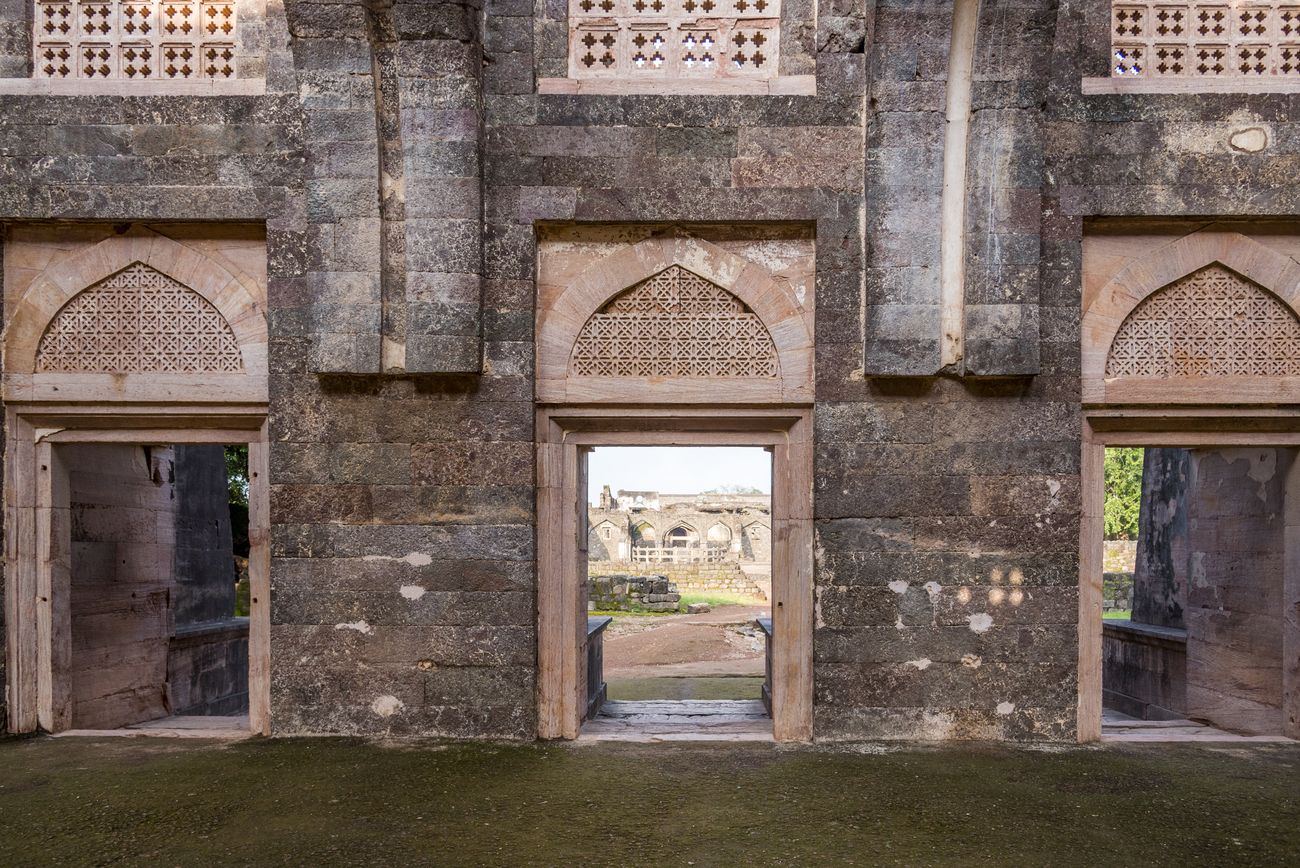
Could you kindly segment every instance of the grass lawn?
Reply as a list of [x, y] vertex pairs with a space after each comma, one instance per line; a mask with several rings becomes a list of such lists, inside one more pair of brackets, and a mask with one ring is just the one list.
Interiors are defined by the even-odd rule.
[[1132, 614], [1131, 610], [1125, 610], [1121, 611], [1103, 612], [1103, 620], [1111, 620], [1130, 619]]
[[769, 605], [767, 601], [760, 597], [741, 594], [720, 592], [682, 592], [681, 597], [681, 603], [683, 607], [690, 604], [704, 603], [713, 607], [730, 606], [765, 606]]
[[634, 616], [656, 616], [680, 614], [686, 611], [686, 607], [691, 604], [705, 603], [715, 608], [725, 606], [768, 606], [768, 602], [760, 597], [755, 597], [747, 595], [716, 592], [681, 593], [679, 611], [662, 612], [641, 610], [629, 611], [590, 611], [588, 615], [621, 617]]
[[1066, 747], [1036, 750], [974, 745], [942, 748], [777, 748], [770, 745], [683, 744], [505, 745], [372, 742], [332, 738], [257, 740], [225, 746], [187, 740], [38, 738], [0, 742], [0, 865], [278, 865], [599, 866], [1080, 865], [1295, 865], [1300, 851], [1300, 745]]

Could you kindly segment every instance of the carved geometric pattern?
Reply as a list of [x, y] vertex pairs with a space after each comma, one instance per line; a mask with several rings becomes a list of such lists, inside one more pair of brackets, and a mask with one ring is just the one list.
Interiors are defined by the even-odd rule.
[[765, 78], [776, 76], [779, 47], [780, 0], [569, 0], [570, 41], [570, 76], [576, 78], [622, 78], [627, 80], [728, 77]]
[[1111, 13], [1112, 77], [1169, 78], [1254, 78], [1300, 76], [1300, 3], [1295, 0], [1216, 0], [1209, 2], [1182, 0], [1153, 0], [1149, 2], [1113, 0]]
[[236, 77], [237, 0], [36, 0], [33, 77], [49, 79], [172, 80], [226, 80]]
[[1183, 377], [1300, 377], [1300, 321], [1285, 303], [1258, 285], [1216, 263], [1193, 273], [1157, 291], [1137, 306], [1121, 326], [1112, 345], [1106, 367], [1106, 377], [1178, 378]]
[[775, 344], [758, 316], [726, 290], [675, 264], [615, 297], [603, 309], [590, 317], [578, 336], [572, 356], [572, 370], [576, 376], [626, 377], [653, 377], [774, 378], [778, 374]]
[[37, 372], [80, 373], [182, 373], [237, 372], [243, 369], [242, 358], [231, 327], [219, 311], [202, 296], [160, 272], [138, 262], [75, 295], [53, 318], [39, 344], [36, 367]]

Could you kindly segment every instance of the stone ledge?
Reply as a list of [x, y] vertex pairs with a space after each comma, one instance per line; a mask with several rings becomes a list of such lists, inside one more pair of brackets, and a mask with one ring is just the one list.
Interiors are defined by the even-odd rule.
[[216, 96], [266, 95], [266, 79], [240, 79], [224, 81], [150, 81], [146, 82], [117, 80], [92, 81], [80, 80], [56, 80], [25, 78], [0, 79], [0, 95], [101, 96]]
[[1172, 628], [1133, 622], [1127, 619], [1112, 619], [1103, 621], [1103, 635], [1110, 633], [1112, 638], [1158, 645], [1183, 646], [1187, 641], [1187, 630], [1178, 628]]
[[1300, 80], [1279, 77], [1265, 78], [1226, 77], [1222, 78], [1129, 78], [1091, 77], [1082, 79], [1081, 86], [1083, 95], [1134, 94], [1182, 94], [1229, 93], [1252, 94], [1277, 93], [1285, 94], [1300, 93]]
[[816, 95], [816, 77], [811, 75], [792, 75], [766, 79], [659, 79], [655, 80], [602, 78], [596, 79], [545, 78], [538, 80], [538, 94], [636, 95], [716, 95], [720, 96], [741, 95]]

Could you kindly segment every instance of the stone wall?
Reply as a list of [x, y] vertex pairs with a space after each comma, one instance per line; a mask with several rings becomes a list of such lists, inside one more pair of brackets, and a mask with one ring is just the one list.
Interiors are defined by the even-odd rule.
[[1135, 568], [1138, 544], [1136, 540], [1105, 540], [1104, 545], [1103, 564], [1106, 572], [1133, 572]]
[[1152, 720], [1182, 719], [1187, 717], [1187, 632], [1181, 629], [1143, 624], [1126, 620], [1106, 620], [1103, 626], [1102, 664], [1103, 706], [1139, 719]]
[[1129, 611], [1133, 608], [1134, 600], [1133, 588], [1134, 578], [1132, 572], [1106, 572], [1103, 576], [1103, 583], [1102, 604], [1103, 612], [1116, 612]]
[[[1176, 236], [1207, 224], [1300, 214], [1293, 95], [1082, 95], [1079, 79], [1108, 71], [1107, 0], [983, 0], [975, 32], [966, 210], [964, 356], [945, 365], [939, 223], [952, 2], [940, 0], [784, 4], [807, 49], [782, 56], [817, 75], [816, 96], [537, 95], [536, 75], [555, 73], [560, 12], [541, 0], [376, 3], [269, 0], [265, 94], [232, 96], [0, 96], [0, 220], [17, 227], [78, 225], [249, 224], [265, 230], [270, 333], [273, 725], [276, 731], [531, 738], [535, 732], [536, 607], [533, 325], [538, 234], [562, 224], [634, 226], [637, 233], [797, 225], [813, 241], [816, 279], [815, 629], [816, 737], [1072, 739], [1076, 706], [1080, 307], [1091, 282], [1082, 265], [1085, 239], [1152, 229]], [[4, 74], [24, 75], [30, 3], [3, 0]], [[1228, 145], [1234, 130], [1264, 128], [1266, 146], [1247, 154]]]
[[1187, 714], [1230, 730], [1254, 734], [1281, 734], [1283, 727], [1283, 601], [1286, 556], [1285, 521], [1287, 482], [1296, 449], [1191, 450], [1188, 507], [1189, 578], [1185, 616], [1187, 631]]
[[680, 609], [680, 594], [676, 585], [663, 575], [633, 575], [613, 573], [590, 576], [587, 581], [588, 610], [601, 612], [624, 611], [674, 612]]
[[590, 576], [617, 574], [637, 576], [664, 576], [682, 591], [711, 591], [762, 596], [762, 591], [750, 576], [736, 563], [707, 563], [676, 564], [664, 563], [640, 564], [618, 561], [589, 561], [588, 572]]

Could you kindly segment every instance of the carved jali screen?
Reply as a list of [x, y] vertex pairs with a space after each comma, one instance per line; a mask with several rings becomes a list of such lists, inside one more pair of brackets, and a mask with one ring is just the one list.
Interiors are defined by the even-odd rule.
[[171, 373], [240, 372], [244, 365], [232, 328], [218, 310], [199, 294], [146, 265], [136, 263], [74, 296], [51, 321], [37, 351], [37, 372], [124, 373]]
[[653, 377], [776, 378], [778, 371], [775, 343], [758, 317], [730, 292], [679, 266], [672, 266], [620, 294], [586, 322], [577, 339], [572, 356], [572, 371], [576, 376]]
[[1254, 283], [1220, 265], [1211, 265], [1180, 279], [1149, 296], [1128, 316], [1116, 335], [1107, 361], [1106, 376], [1160, 378], [1195, 377], [1267, 377], [1300, 376], [1300, 322], [1285, 303]]

